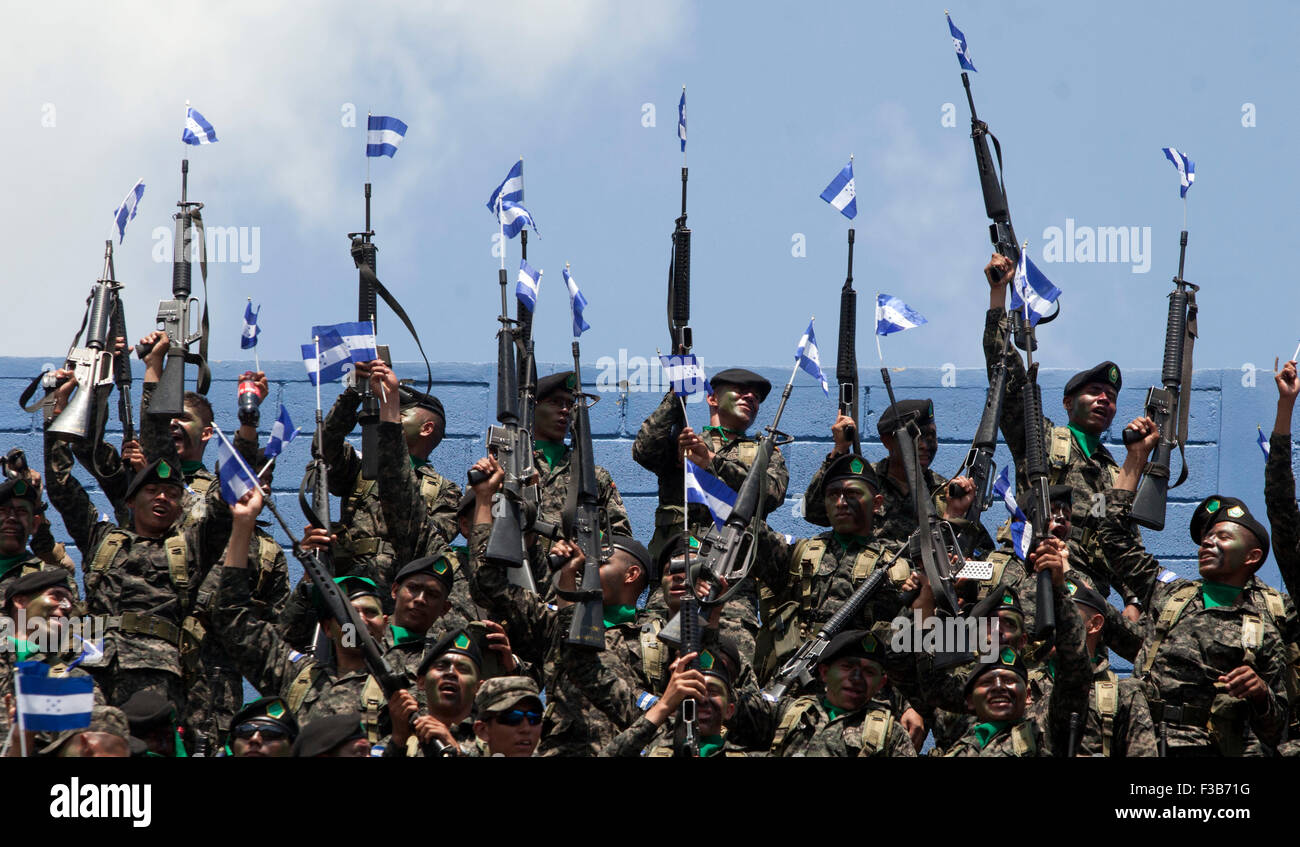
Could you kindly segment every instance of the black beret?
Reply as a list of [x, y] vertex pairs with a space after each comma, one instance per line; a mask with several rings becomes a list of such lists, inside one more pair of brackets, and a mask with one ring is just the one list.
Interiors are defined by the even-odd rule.
[[575, 389], [576, 384], [573, 371], [567, 371], [540, 378], [537, 383], [536, 399], [540, 400], [559, 390], [564, 389], [571, 391]]
[[866, 658], [884, 664], [888, 654], [887, 645], [868, 630], [850, 630], [841, 633], [833, 638], [820, 659], [818, 664], [828, 664], [842, 657], [857, 657]]
[[426, 652], [418, 668], [417, 676], [422, 678], [437, 659], [448, 653], [459, 653], [470, 657], [480, 670], [483, 666], [483, 660], [481, 651], [477, 642], [466, 630], [462, 628], [447, 633]]
[[24, 499], [29, 501], [34, 505], [39, 504], [39, 489], [28, 480], [21, 478], [5, 478], [0, 484], [0, 503], [8, 502], [13, 499]]
[[923, 426], [934, 421], [933, 405], [931, 399], [915, 399], [901, 400], [891, 406], [882, 413], [877, 422], [877, 430], [880, 435], [893, 435], [898, 428], [901, 419], [911, 414], [916, 414], [916, 422], [918, 426]]
[[298, 757], [315, 757], [327, 754], [347, 741], [366, 737], [361, 714], [355, 713], [336, 714], [315, 719], [302, 728], [292, 747], [291, 756]]
[[655, 563], [655, 580], [662, 576], [674, 558], [684, 557], [687, 544], [689, 543], [692, 556], [697, 556], [700, 548], [700, 542], [695, 537], [679, 532], [671, 537], [669, 541], [661, 550]]
[[973, 618], [990, 617], [996, 616], [999, 611], [1005, 610], [1014, 611], [1023, 617], [1024, 613], [1016, 591], [1010, 587], [1002, 586], [991, 592], [970, 608], [969, 616]]
[[644, 572], [648, 575], [653, 572], [655, 563], [647, 548], [638, 541], [630, 536], [616, 534], [611, 536], [610, 541], [613, 548], [622, 550], [637, 559]]
[[1064, 502], [1068, 504], [1072, 504], [1074, 491], [1073, 487], [1069, 485], [1051, 485], [1049, 488], [1049, 503]]
[[398, 570], [393, 580], [394, 585], [400, 584], [405, 578], [418, 574], [425, 574], [435, 577], [444, 583], [450, 593], [454, 578], [454, 569], [452, 563], [446, 555], [438, 555], [425, 557], [411, 561]]
[[1028, 679], [1027, 669], [1021, 657], [1013, 648], [1004, 646], [1000, 650], [996, 661], [990, 662], [978, 662], [975, 671], [965, 684], [964, 693], [968, 696], [979, 678], [990, 671], [1001, 669], [1011, 670], [1027, 683]]
[[1099, 592], [1084, 584], [1067, 580], [1066, 587], [1071, 599], [1075, 604], [1083, 605], [1104, 613], [1110, 605]]
[[823, 489], [832, 482], [844, 478], [858, 479], [867, 483], [875, 493], [879, 493], [880, 489], [879, 481], [871, 464], [862, 457], [852, 453], [847, 453], [831, 463], [823, 477], [822, 485]]
[[1065, 385], [1063, 396], [1068, 397], [1089, 383], [1098, 383], [1111, 386], [1117, 392], [1121, 389], [1122, 379], [1120, 370], [1116, 364], [1106, 360], [1091, 369], [1075, 374]]
[[299, 725], [285, 700], [277, 696], [258, 698], [246, 704], [240, 711], [235, 714], [230, 724], [232, 729], [246, 722], [253, 721], [273, 723], [282, 727], [289, 733], [291, 740], [299, 735]]
[[1204, 504], [1211, 513], [1206, 522], [1206, 531], [1215, 524], [1221, 522], [1232, 522], [1247, 528], [1255, 535], [1261, 547], [1263, 556], [1262, 562], [1269, 555], [1270, 543], [1268, 530], [1252, 515], [1247, 507], [1239, 502], [1235, 504], [1225, 505], [1221, 502], [1217, 508], [1212, 508], [1214, 498], [1209, 498]]
[[33, 595], [41, 593], [50, 587], [59, 586], [67, 587], [69, 572], [61, 567], [54, 566], [41, 569], [20, 577], [7, 586], [4, 595], [3, 601], [6, 608], [15, 597], [21, 595]]
[[155, 691], [141, 690], [134, 694], [121, 706], [133, 734], [159, 727], [170, 727], [175, 719], [175, 710], [170, 700]]
[[130, 501], [139, 490], [146, 485], [153, 484], [159, 484], [172, 485], [183, 488], [185, 484], [182, 473], [178, 468], [167, 459], [159, 458], [148, 464], [144, 469], [134, 474], [125, 494], [125, 500]]
[[727, 659], [721, 654], [721, 649], [716, 646], [712, 648], [701, 648], [698, 658], [699, 669], [703, 674], [715, 676], [722, 680], [729, 690], [732, 686], [733, 675]]
[[1235, 498], [1214, 494], [1201, 501], [1194, 511], [1189, 526], [1189, 533], [1194, 544], [1199, 546], [1203, 538], [1210, 516], [1226, 507], [1235, 506], [1246, 506], [1243, 502]]
[[467, 486], [464, 491], [461, 498], [458, 503], [457, 510], [457, 518], [461, 516], [468, 510], [472, 509], [476, 501], [476, 496], [473, 488]]
[[753, 388], [761, 404], [769, 394], [772, 387], [770, 381], [755, 372], [742, 368], [728, 368], [715, 373], [709, 380], [709, 384], [712, 389], [711, 393], [716, 393], [717, 385], [730, 385]]
[[443, 405], [436, 396], [403, 385], [399, 387], [400, 397], [400, 408], [405, 409], [418, 407], [426, 409], [438, 415], [445, 423], [446, 417]]

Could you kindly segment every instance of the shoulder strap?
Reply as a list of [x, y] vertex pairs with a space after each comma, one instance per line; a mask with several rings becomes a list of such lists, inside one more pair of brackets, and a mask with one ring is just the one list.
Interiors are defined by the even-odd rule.
[[864, 757], [873, 755], [885, 749], [885, 745], [891, 731], [893, 719], [891, 714], [886, 709], [875, 709], [870, 712], [866, 718], [862, 727], [862, 747], [859, 755]]
[[168, 538], [164, 542], [168, 564], [169, 573], [172, 584], [178, 595], [182, 615], [187, 614], [190, 601], [189, 592], [190, 587], [188, 546], [184, 534], [178, 533]]
[[874, 570], [880, 556], [880, 552], [868, 548], [859, 553], [855, 561], [855, 565], [851, 577], [853, 581], [865, 580]]
[[188, 484], [190, 488], [200, 495], [206, 496], [217, 480], [204, 476], [199, 476], [191, 480]]
[[1050, 466], [1057, 469], [1063, 468], [1069, 464], [1070, 450], [1073, 437], [1068, 427], [1060, 426], [1052, 428], [1050, 432], [1048, 457]]
[[758, 454], [758, 443], [753, 441], [743, 441], [738, 446], [738, 454], [741, 462], [747, 466], [752, 466]]
[[770, 750], [773, 754], [779, 751], [788, 733], [801, 721], [803, 717], [816, 703], [815, 698], [809, 696], [799, 698], [790, 705], [777, 727]]
[[368, 737], [372, 745], [379, 741], [379, 713], [386, 700], [378, 683], [373, 676], [368, 676], [362, 692], [362, 711]]
[[663, 679], [667, 656], [666, 646], [657, 636], [663, 625], [662, 621], [654, 618], [647, 628], [643, 628], [639, 635], [643, 670], [651, 687], [657, 688]]
[[979, 586], [981, 588], [990, 589], [1001, 584], [1006, 566], [1011, 557], [1008, 553], [1001, 551], [994, 551], [988, 555], [985, 561], [991, 565], [992, 569], [991, 575], [988, 579], [980, 581]]
[[1118, 708], [1118, 685], [1113, 673], [1108, 673], [1108, 678], [1094, 682], [1094, 690], [1098, 712], [1101, 718], [1103, 755], [1109, 758], [1111, 754], [1114, 723]]
[[291, 713], [297, 716], [305, 700], [307, 694], [312, 687], [316, 678], [321, 670], [313, 661], [306, 661], [290, 684], [285, 699]]
[[1157, 620], [1155, 637], [1150, 642], [1140, 676], [1145, 676], [1149, 673], [1159, 649], [1168, 633], [1186, 606], [1195, 596], [1200, 586], [1194, 582], [1188, 582], [1173, 591], [1162, 607]]
[[447, 484], [447, 480], [431, 473], [420, 473], [420, 491], [421, 495], [426, 502], [430, 504], [437, 501]]
[[1280, 626], [1286, 616], [1284, 598], [1276, 589], [1264, 583], [1260, 583], [1260, 588], [1265, 600], [1265, 604], [1275, 626]]
[[100, 543], [93, 557], [90, 570], [94, 572], [102, 572], [106, 570], [118, 553], [131, 538], [123, 531], [115, 529], [110, 531]]
[[800, 539], [792, 553], [792, 571], [790, 575], [790, 588], [795, 590], [800, 609], [806, 611], [811, 609], [813, 604], [812, 591], [813, 586], [812, 579], [827, 548], [827, 543], [823, 538]]
[[1262, 620], [1258, 615], [1250, 614], [1244, 614], [1242, 618], [1242, 647], [1248, 650], [1258, 650], [1262, 645]]
[[1037, 757], [1037, 747], [1030, 721], [1025, 720], [1013, 727], [1010, 734], [1012, 743], [1013, 755], [1020, 757]]

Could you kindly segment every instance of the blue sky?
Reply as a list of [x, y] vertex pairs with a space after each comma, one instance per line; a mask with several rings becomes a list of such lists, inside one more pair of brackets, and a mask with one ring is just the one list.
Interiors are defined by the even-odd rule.
[[[530, 241], [530, 263], [545, 270], [535, 332], [539, 360], [566, 360], [571, 336], [561, 271], [567, 260], [590, 302], [583, 357], [650, 354], [667, 344], [663, 286], [680, 190], [675, 101], [688, 85], [691, 226], [695, 233], [693, 322], [698, 353], [713, 365], [787, 363], [810, 314], [817, 316], [826, 364], [832, 364], [847, 222], [817, 196], [853, 152], [859, 206], [855, 276], [860, 294], [860, 364], [873, 365], [870, 301], [876, 290], [898, 295], [931, 320], [927, 326], [886, 339], [885, 355], [893, 366], [977, 366], [987, 290], [979, 270], [990, 253], [959, 72], [940, 5], [865, 3], [658, 3], [651, 6], [575, 2], [430, 5], [325, 3], [308, 16], [286, 5], [234, 3], [216, 7], [133, 6], [133, 18], [91, 3], [13, 10], [5, 50], [4, 133], [9, 310], [28, 316], [7, 328], [0, 354], [60, 357], [80, 321], [83, 298], [99, 272], [112, 211], [138, 177], [149, 187], [116, 260], [134, 337], [150, 329], [157, 301], [170, 293], [170, 267], [153, 261], [155, 227], [170, 227], [182, 154], [191, 158], [190, 198], [203, 201], [205, 222], [259, 234], [256, 274], [231, 261], [209, 266], [213, 359], [236, 360], [244, 297], [262, 304], [262, 359], [293, 359], [312, 325], [355, 319], [356, 279], [344, 234], [361, 227], [365, 112], [394, 115], [411, 125], [397, 156], [372, 163], [379, 275], [413, 315], [432, 360], [492, 360], [499, 294], [487, 195], [522, 154], [527, 200], [543, 235]], [[1196, 161], [1198, 181], [1189, 194], [1187, 279], [1202, 285], [1198, 367], [1263, 365], [1295, 349], [1293, 202], [1299, 188], [1294, 161], [1297, 10], [1287, 4], [1129, 3], [1065, 4], [966, 2], [949, 7], [973, 50], [975, 104], [1002, 142], [1013, 221], [1039, 267], [1065, 292], [1063, 317], [1040, 332], [1045, 367], [1082, 368], [1109, 357], [1125, 368], [1158, 368], [1183, 206], [1162, 146], [1179, 146]], [[1149, 272], [1133, 273], [1134, 262], [1044, 262], [1045, 232], [1080, 227], [1150, 227]], [[222, 141], [197, 149], [178, 143], [187, 98], [209, 118]], [[416, 358], [415, 347], [392, 314], [380, 308], [380, 337], [401, 361]], [[507, 247], [511, 278], [518, 263], [518, 240]], [[807, 256], [791, 255], [799, 233]], [[343, 126], [349, 103], [357, 126]]]

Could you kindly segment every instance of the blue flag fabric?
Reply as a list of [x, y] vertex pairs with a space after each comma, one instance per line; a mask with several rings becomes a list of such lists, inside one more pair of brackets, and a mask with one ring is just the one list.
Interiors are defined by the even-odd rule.
[[810, 319], [810, 324], [800, 340], [795, 355], [799, 367], [812, 376], [819, 380], [825, 394], [829, 397], [829, 386], [820, 364], [819, 353], [814, 332], [813, 320]]
[[94, 700], [94, 680], [89, 676], [53, 677], [49, 675], [50, 666], [40, 661], [26, 661], [17, 664], [18, 677], [15, 684], [16, 694], [16, 708], [25, 730], [35, 732], [59, 732], [84, 728], [90, 726]]
[[250, 491], [258, 487], [256, 476], [234, 449], [229, 441], [219, 427], [213, 427], [219, 439], [217, 456], [220, 491], [223, 499], [229, 504], [235, 504]]
[[265, 449], [265, 455], [268, 460], [282, 453], [284, 445], [294, 440], [301, 431], [299, 427], [295, 427], [285, 406], [281, 403], [278, 416], [272, 426], [268, 443]]
[[850, 161], [837, 175], [819, 196], [849, 219], [854, 219], [857, 213], [853, 161], [851, 156]]
[[326, 326], [313, 326], [310, 333], [314, 336], [320, 336], [323, 355], [326, 333], [336, 333], [346, 346], [348, 351], [348, 357], [351, 362], [369, 362], [378, 358], [377, 342], [372, 322], [368, 321], [350, 322]]
[[243, 326], [241, 334], [241, 349], [250, 349], [256, 347], [258, 338], [260, 333], [257, 323], [260, 307], [255, 312], [250, 301], [247, 301], [243, 321]]
[[686, 110], [686, 92], [684, 85], [679, 103], [679, 114], [678, 133], [680, 141], [681, 150], [684, 154], [686, 147], [687, 133]]
[[575, 338], [580, 336], [585, 331], [591, 328], [584, 318], [583, 313], [587, 304], [587, 300], [578, 287], [567, 266], [562, 273], [569, 293], [573, 320], [573, 333]]
[[502, 201], [500, 217], [503, 232], [507, 238], [514, 238], [526, 226], [532, 228], [536, 234], [537, 229], [529, 211], [520, 203], [509, 201]]
[[318, 337], [320, 353], [318, 360], [315, 343], [301, 345], [303, 360], [311, 382], [314, 386], [323, 383], [339, 381], [345, 373], [351, 370], [351, 359], [348, 346], [341, 336], [332, 329], [324, 328], [323, 332], [313, 334]]
[[977, 72], [970, 58], [969, 48], [963, 33], [956, 27], [951, 18], [950, 15], [946, 15], [948, 24], [954, 47], [962, 69]]
[[194, 145], [201, 145], [213, 143], [218, 141], [214, 128], [197, 110], [191, 107], [187, 107], [187, 115], [185, 127], [182, 136], [182, 141], [187, 144]]
[[531, 312], [535, 311], [535, 307], [539, 292], [543, 271], [533, 269], [526, 261], [521, 259], [516, 289], [517, 300]]
[[395, 155], [398, 146], [403, 140], [408, 128], [404, 122], [394, 117], [370, 115], [368, 118], [366, 156], [371, 157], [387, 156], [391, 158]]
[[1030, 326], [1036, 326], [1040, 319], [1051, 311], [1051, 307], [1061, 293], [1029, 259], [1026, 251], [1021, 251], [1021, 259], [1014, 277], [1008, 311], [1024, 312], [1027, 303]]
[[927, 323], [927, 319], [898, 298], [888, 294], [878, 294], [876, 310], [876, 335], [886, 336], [895, 332], [903, 331]]
[[119, 245], [123, 241], [127, 223], [136, 217], [138, 210], [138, 205], [143, 196], [145, 189], [145, 184], [141, 178], [133, 187], [114, 214], [115, 222], [119, 237]]
[[706, 507], [718, 528], [722, 528], [731, 512], [738, 494], [718, 478], [699, 468], [688, 459], [685, 463], [686, 473], [686, 501], [692, 503], [698, 503]]
[[1262, 432], [1261, 428], [1257, 427], [1258, 433], [1257, 442], [1266, 459], [1269, 457], [1270, 451], [1269, 441]]
[[1009, 478], [1010, 466], [1004, 466], [994, 485], [993, 491], [995, 496], [1002, 500], [1012, 517], [1010, 532], [1016, 553], [1023, 560], [1027, 557], [1032, 540], [1032, 526], [1028, 523], [1026, 515], [1018, 505]]
[[1161, 148], [1165, 155], [1173, 164], [1180, 174], [1180, 197], [1184, 198], [1195, 179], [1194, 168], [1194, 162], [1185, 154], [1172, 147]]
[[659, 355], [664, 375], [671, 383], [673, 392], [678, 396], [685, 397], [702, 390], [707, 390], [708, 383], [702, 367], [693, 353], [683, 355]]
[[510, 170], [504, 180], [492, 193], [486, 205], [489, 211], [496, 215], [498, 199], [503, 202], [522, 203], [524, 199], [524, 189], [522, 168], [523, 164], [521, 157]]

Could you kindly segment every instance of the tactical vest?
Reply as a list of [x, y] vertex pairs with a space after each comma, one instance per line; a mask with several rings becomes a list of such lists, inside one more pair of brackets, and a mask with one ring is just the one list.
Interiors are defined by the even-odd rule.
[[[391, 550], [391, 544], [387, 539], [380, 536], [356, 535], [349, 533], [345, 557], [349, 555], [353, 558], [377, 555], [386, 548]], [[354, 484], [344, 504], [343, 514], [351, 516], [362, 508], [366, 500], [372, 496], [378, 498], [377, 479], [365, 480], [359, 471]], [[450, 482], [434, 472], [422, 473], [418, 468], [415, 472], [420, 482], [420, 494], [426, 504], [426, 509], [438, 500]]]
[[779, 723], [773, 737], [773, 741], [769, 751], [772, 754], [778, 754], [785, 739], [789, 733], [817, 703], [817, 698], [813, 696], [804, 696], [795, 700], [789, 707]]
[[[368, 675], [362, 692], [360, 705], [368, 740], [373, 745], [380, 741], [379, 728], [379, 711], [386, 703], [382, 690], [373, 676]], [[307, 694], [311, 691], [324, 669], [313, 661], [306, 661], [291, 682], [285, 700], [290, 712], [297, 716], [305, 701]]]
[[1113, 671], [1107, 670], [1105, 679], [1094, 680], [1093, 688], [1097, 711], [1100, 718], [1102, 739], [1102, 752], [1105, 757], [1111, 757], [1113, 742], [1114, 725], [1118, 709], [1118, 677]]
[[[1280, 632], [1284, 631], [1284, 624], [1286, 616], [1285, 599], [1281, 592], [1271, 586], [1257, 581], [1256, 587], [1263, 596], [1265, 607], [1274, 626]], [[1286, 643], [1287, 664], [1286, 684], [1289, 698], [1292, 704], [1296, 704], [1300, 695], [1300, 644], [1294, 642]]]
[[867, 716], [862, 727], [862, 746], [859, 757], [867, 757], [885, 750], [894, 722], [894, 718], [888, 709], [880, 707], [871, 711]]
[[661, 693], [665, 670], [668, 665], [668, 646], [658, 638], [658, 634], [664, 625], [662, 621], [656, 618], [641, 628], [639, 635], [643, 672], [651, 686]]

